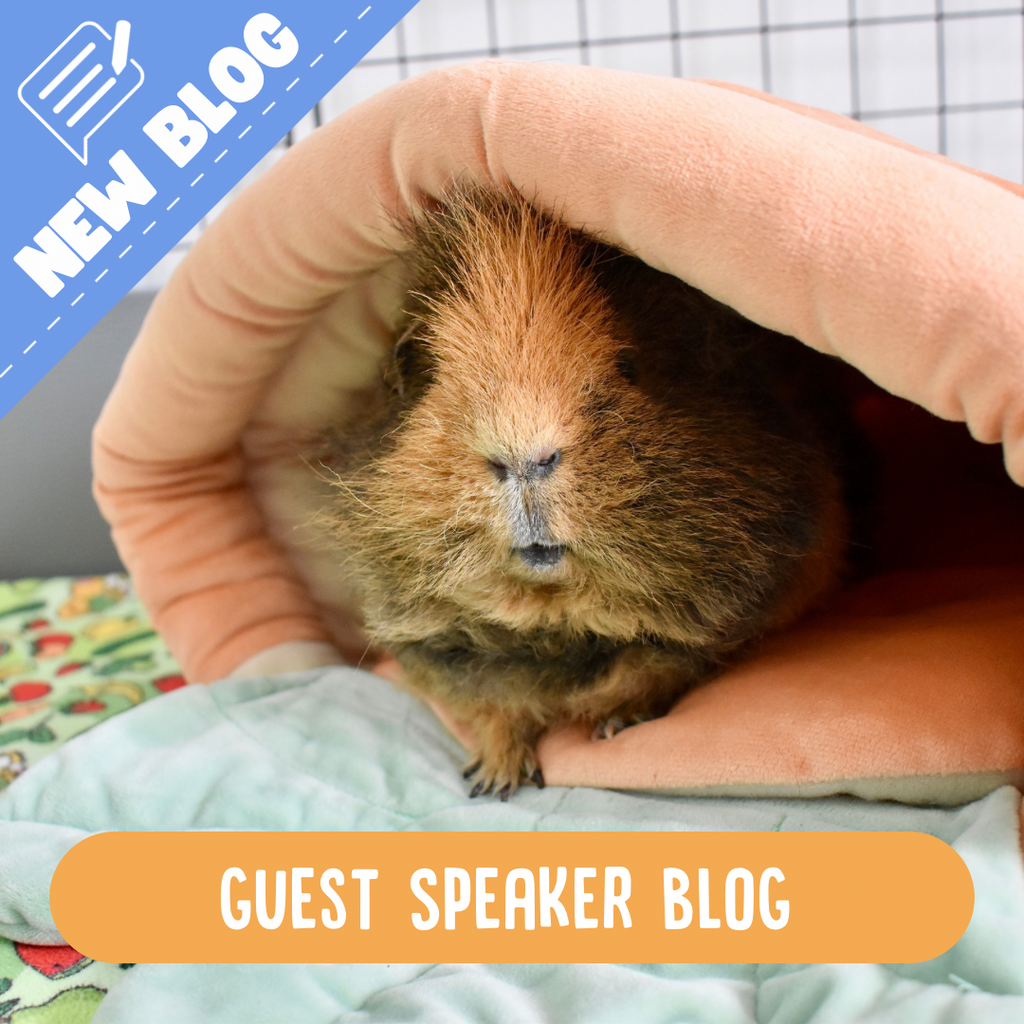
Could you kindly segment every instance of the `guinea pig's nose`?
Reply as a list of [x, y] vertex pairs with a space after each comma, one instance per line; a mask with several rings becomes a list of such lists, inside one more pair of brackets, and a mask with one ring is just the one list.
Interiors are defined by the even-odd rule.
[[526, 459], [512, 461], [496, 456], [487, 460], [488, 467], [499, 482], [503, 482], [511, 472], [518, 478], [528, 481], [543, 479], [550, 475], [561, 460], [561, 451], [553, 448], [543, 448], [531, 453]]
[[525, 564], [532, 568], [542, 569], [556, 566], [562, 559], [566, 550], [566, 545], [535, 543], [515, 550]]

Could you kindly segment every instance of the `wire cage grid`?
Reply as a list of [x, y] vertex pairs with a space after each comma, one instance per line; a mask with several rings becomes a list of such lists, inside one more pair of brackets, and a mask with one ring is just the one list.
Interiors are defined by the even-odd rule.
[[906, 141], [1009, 180], [1024, 181], [1024, 4], [982, 0], [634, 0], [628, 4], [621, 0], [421, 0], [394, 28], [140, 283], [141, 290], [159, 287], [208, 223], [241, 187], [268, 168], [289, 146], [356, 103], [407, 77], [450, 64], [489, 58], [579, 63], [653, 74], [726, 80], [849, 116]]

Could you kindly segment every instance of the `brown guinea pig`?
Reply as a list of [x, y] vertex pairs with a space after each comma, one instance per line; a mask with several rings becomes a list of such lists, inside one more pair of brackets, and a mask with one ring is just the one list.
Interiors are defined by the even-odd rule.
[[712, 677], [767, 632], [790, 623], [834, 588], [844, 569], [849, 529], [842, 474], [837, 468], [833, 401], [823, 388], [828, 360], [794, 340], [757, 326], [698, 290], [542, 212], [509, 188], [455, 188], [438, 207], [407, 226], [407, 306], [374, 408], [335, 437], [330, 463], [337, 475], [328, 519], [358, 586], [370, 639], [396, 656], [410, 683], [468, 723], [476, 737], [471, 796], [497, 788], [503, 799], [525, 779], [542, 785], [533, 747], [551, 722], [583, 719], [599, 737], [665, 712], [685, 690]]

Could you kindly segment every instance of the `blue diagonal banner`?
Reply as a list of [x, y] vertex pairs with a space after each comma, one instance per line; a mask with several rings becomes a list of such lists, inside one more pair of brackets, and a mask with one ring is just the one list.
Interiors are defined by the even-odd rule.
[[172, 5], [143, 0], [53, 0], [15, 5], [5, 13], [6, 58], [0, 71], [5, 209], [0, 225], [0, 289], [6, 311], [0, 338], [0, 418], [8, 412], [415, 4], [416, 0], [215, 0], [178, 0]]

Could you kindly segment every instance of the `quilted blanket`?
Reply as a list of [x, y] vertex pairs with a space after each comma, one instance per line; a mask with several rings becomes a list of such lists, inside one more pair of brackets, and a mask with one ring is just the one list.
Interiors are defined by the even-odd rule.
[[1009, 1024], [1024, 1017], [1024, 881], [1017, 824], [1021, 796], [1008, 786], [959, 809], [916, 808], [837, 797], [819, 801], [683, 798], [558, 787], [524, 790], [510, 803], [466, 801], [459, 770], [463, 752], [425, 706], [376, 677], [346, 667], [269, 679], [228, 680], [208, 687], [187, 687], [118, 715], [72, 740], [27, 772], [0, 797], [0, 932], [22, 943], [58, 943], [46, 898], [50, 876], [64, 852], [88, 834], [111, 829], [217, 829], [446, 831], [457, 848], [459, 832], [469, 830], [917, 830], [949, 841], [969, 866], [977, 892], [974, 916], [963, 938], [945, 955], [920, 964], [542, 965], [475, 964], [136, 965], [96, 1008], [95, 1024], [342, 1022], [444, 1021], [556, 1022], [688, 1021], [712, 1024], [823, 1024], [840, 1021]]

